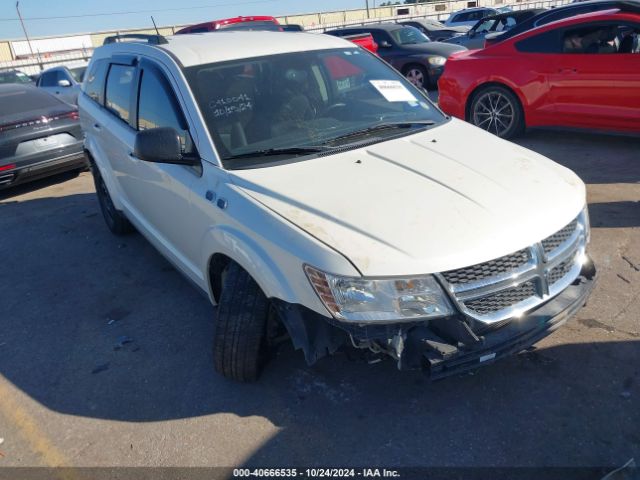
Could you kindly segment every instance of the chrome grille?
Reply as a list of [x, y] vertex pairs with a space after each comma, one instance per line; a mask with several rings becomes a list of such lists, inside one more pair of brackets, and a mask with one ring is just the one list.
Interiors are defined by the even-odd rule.
[[485, 315], [491, 313], [511, 307], [535, 295], [536, 293], [535, 284], [531, 281], [520, 284], [516, 287], [504, 290], [492, 295], [487, 296], [465, 302], [467, 308], [481, 315]]
[[563, 262], [551, 269], [548, 275], [548, 282], [550, 286], [554, 284], [561, 279], [570, 272], [575, 262], [575, 256]]
[[556, 233], [548, 237], [541, 242], [546, 254], [549, 253], [556, 249], [570, 238], [576, 230], [578, 226], [578, 221], [579, 220], [575, 219], [562, 229]]
[[575, 280], [581, 269], [586, 247], [588, 226], [585, 209], [579, 216], [556, 233], [529, 247], [491, 261], [442, 273], [438, 276], [461, 311], [467, 315], [487, 324], [496, 324], [533, 308], [559, 293]]
[[527, 249], [523, 249], [513, 254], [504, 256], [491, 261], [442, 273], [442, 275], [450, 284], [464, 284], [482, 280], [512, 271], [526, 264], [529, 260], [529, 255]]

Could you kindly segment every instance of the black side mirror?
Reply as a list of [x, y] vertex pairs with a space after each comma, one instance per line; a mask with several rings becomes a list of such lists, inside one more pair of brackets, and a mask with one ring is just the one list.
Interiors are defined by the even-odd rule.
[[385, 40], [384, 40], [379, 43], [379, 47], [384, 48], [391, 48], [392, 46], [393, 45], [389, 42]]
[[182, 148], [178, 132], [174, 128], [168, 127], [162, 127], [139, 131], [136, 135], [135, 140], [133, 155], [141, 160], [150, 162], [175, 164], [192, 166], [198, 164], [198, 158], [193, 155], [186, 155], [182, 153]]

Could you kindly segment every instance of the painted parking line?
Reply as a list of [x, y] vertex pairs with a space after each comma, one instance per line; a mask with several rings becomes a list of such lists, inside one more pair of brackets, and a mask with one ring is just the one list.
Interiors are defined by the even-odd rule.
[[54, 446], [52, 442], [40, 428], [34, 418], [20, 404], [16, 399], [6, 382], [0, 381], [0, 413], [19, 430], [18, 431], [28, 443], [33, 452], [40, 454], [45, 466], [57, 469], [52, 471], [52, 476], [59, 480], [82, 480], [76, 471], [71, 468], [71, 464], [62, 452]]

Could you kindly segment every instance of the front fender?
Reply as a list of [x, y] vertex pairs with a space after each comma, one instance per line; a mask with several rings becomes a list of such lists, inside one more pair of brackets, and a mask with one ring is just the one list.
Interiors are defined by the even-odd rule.
[[[202, 268], [204, 272], [208, 272], [210, 261], [214, 254], [224, 254], [237, 263], [253, 277], [268, 298], [279, 298], [292, 303], [297, 296], [280, 266], [275, 263], [267, 251], [246, 233], [229, 225], [213, 226], [207, 233], [202, 244], [202, 248], [204, 264]], [[216, 305], [210, 275], [207, 275], [208, 290], [212, 303]]]

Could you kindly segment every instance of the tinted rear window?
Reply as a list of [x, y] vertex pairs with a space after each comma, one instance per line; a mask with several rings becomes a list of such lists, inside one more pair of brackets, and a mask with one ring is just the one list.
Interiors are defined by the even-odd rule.
[[13, 116], [20, 113], [49, 108], [60, 107], [63, 103], [44, 91], [35, 89], [13, 89], [8, 91], [0, 90], [0, 116]]
[[112, 64], [107, 79], [105, 102], [106, 107], [124, 121], [129, 123], [131, 102], [132, 86], [136, 67], [115, 64]]

